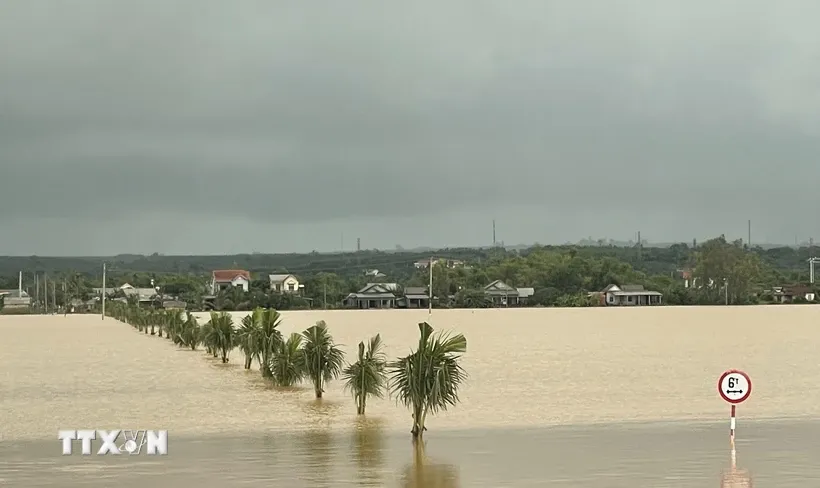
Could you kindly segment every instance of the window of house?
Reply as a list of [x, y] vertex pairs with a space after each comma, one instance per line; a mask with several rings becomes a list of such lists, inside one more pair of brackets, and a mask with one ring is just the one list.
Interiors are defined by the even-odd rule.
[[291, 291], [295, 291], [295, 284], [293, 283], [289, 283], [288, 286], [288, 290]]
[[633, 302], [633, 298], [632, 296], [628, 296], [628, 302], [631, 302], [629, 303]]

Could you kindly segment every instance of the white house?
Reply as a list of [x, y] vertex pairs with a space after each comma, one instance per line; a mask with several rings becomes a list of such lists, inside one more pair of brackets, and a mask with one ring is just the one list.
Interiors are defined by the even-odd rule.
[[603, 296], [605, 305], [610, 306], [629, 306], [652, 305], [660, 305], [662, 301], [662, 295], [660, 292], [645, 290], [643, 286], [639, 285], [628, 285], [618, 286], [612, 283], [601, 292]]
[[283, 293], [299, 293], [303, 285], [301, 285], [297, 277], [291, 274], [271, 274], [269, 277], [271, 291]]
[[212, 294], [216, 294], [221, 290], [227, 289], [233, 287], [241, 287], [246, 293], [249, 289], [250, 281], [250, 272], [243, 270], [216, 270], [212, 272], [212, 281], [210, 286]]

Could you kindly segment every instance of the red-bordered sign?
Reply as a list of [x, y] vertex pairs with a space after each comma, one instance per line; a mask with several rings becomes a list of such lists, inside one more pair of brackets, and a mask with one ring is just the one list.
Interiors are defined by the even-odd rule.
[[749, 375], [742, 371], [733, 369], [725, 372], [720, 376], [717, 385], [719, 394], [723, 400], [731, 404], [740, 404], [749, 398], [752, 390], [752, 383]]

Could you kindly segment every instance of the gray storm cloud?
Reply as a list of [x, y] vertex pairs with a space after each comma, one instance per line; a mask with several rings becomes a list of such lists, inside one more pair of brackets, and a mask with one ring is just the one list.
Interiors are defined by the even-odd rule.
[[[770, 2], [609, 2], [594, 6], [565, 1], [384, 3], [367, 1], [332, 3], [246, 1], [235, 3], [200, 1], [79, 1], [70, 3], [6, 2], [0, 16], [0, 190], [2, 232], [0, 254], [74, 254], [132, 252], [216, 252], [258, 249], [286, 251], [335, 248], [343, 229], [366, 236], [370, 246], [484, 244], [486, 231], [476, 229], [495, 217], [506, 224], [510, 242], [561, 242], [591, 235], [628, 239], [638, 228], [658, 242], [743, 231], [747, 217], [759, 222], [761, 238], [790, 242], [795, 232], [808, 237], [820, 229], [799, 215], [783, 214], [773, 202], [788, 200], [791, 207], [813, 206], [816, 193], [820, 92], [818, 88], [820, 37], [811, 21], [820, 10], [814, 3], [775, 5]], [[193, 229], [216, 224], [255, 241], [242, 244], [220, 234], [196, 244], [176, 239], [182, 221]]]

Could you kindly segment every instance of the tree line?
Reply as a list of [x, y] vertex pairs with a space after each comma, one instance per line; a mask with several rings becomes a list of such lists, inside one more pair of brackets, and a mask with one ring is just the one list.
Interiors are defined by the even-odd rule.
[[[433, 267], [433, 295], [438, 298], [434, 307], [490, 307], [482, 288], [498, 278], [513, 287], [532, 287], [536, 291], [527, 304], [533, 306], [590, 306], [589, 292], [599, 291], [610, 284], [634, 284], [663, 293], [666, 304], [755, 303], [767, 297], [761, 292], [774, 286], [808, 282], [808, 266], [805, 260], [813, 251], [808, 248], [749, 249], [740, 241], [729, 242], [722, 236], [696, 245], [678, 244], [665, 248], [646, 248], [538, 246], [516, 251], [489, 249], [445, 251], [435, 254], [443, 260]], [[258, 307], [282, 310], [306, 308], [339, 308], [347, 295], [374, 281], [394, 282], [402, 286], [426, 286], [429, 281], [429, 269], [416, 269], [413, 262], [422, 255], [365, 251], [356, 255], [299, 255], [292, 260], [300, 266], [272, 268], [256, 271], [248, 292], [236, 289], [221, 293], [215, 300], [216, 310], [252, 310]], [[136, 287], [160, 286], [161, 293], [178, 297], [192, 310], [204, 310], [203, 298], [210, 273], [180, 273], [125, 269], [117, 264], [110, 267], [108, 286], [127, 282]], [[101, 286], [101, 277], [94, 274], [45, 270], [58, 285], [53, 298], [57, 304], [67, 303], [71, 298], [90, 299], [92, 288]], [[270, 292], [267, 273], [294, 273], [305, 286], [299, 295]], [[681, 271], [688, 271], [703, 286], [685, 288]], [[165, 259], [162, 255], [129, 260], [129, 266]], [[0, 280], [0, 288], [16, 288], [16, 274]], [[467, 266], [446, 267], [445, 258], [463, 259]], [[254, 261], [252, 271], [258, 270], [259, 256], [251, 255], [244, 262]], [[377, 268], [384, 277], [377, 278], [364, 273]], [[30, 273], [26, 286], [32, 295]]]
[[195, 351], [201, 346], [206, 354], [228, 364], [232, 352], [237, 348], [244, 356], [244, 369], [252, 369], [254, 362], [258, 364], [261, 376], [280, 388], [293, 388], [306, 381], [312, 385], [316, 399], [322, 399], [327, 383], [341, 378], [347, 391], [351, 392], [358, 415], [365, 415], [368, 398], [389, 395], [411, 410], [413, 419], [411, 433], [414, 439], [423, 437], [427, 416], [456, 405], [459, 401], [458, 392], [467, 375], [459, 361], [466, 351], [467, 343], [463, 334], [453, 335], [440, 332], [436, 334], [428, 323], [419, 323], [419, 341], [416, 349], [392, 362], [386, 359], [380, 334], [358, 344], [358, 355], [354, 362], [346, 364], [343, 352], [334, 341], [324, 320], [318, 322], [301, 333], [292, 333], [286, 339], [279, 329], [282, 319], [278, 310], [258, 308], [235, 325], [231, 314], [223, 312], [210, 312], [210, 320], [201, 325], [192, 313], [179, 310], [146, 309], [115, 301], [106, 311], [108, 316], [132, 326], [140, 332], [165, 338], [178, 347]]

